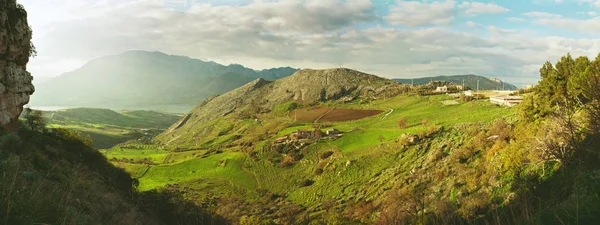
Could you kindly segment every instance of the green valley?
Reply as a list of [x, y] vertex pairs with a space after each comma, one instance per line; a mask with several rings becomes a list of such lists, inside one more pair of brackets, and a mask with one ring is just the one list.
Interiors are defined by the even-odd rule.
[[76, 131], [84, 136], [89, 136], [93, 142], [95, 148], [109, 148], [120, 143], [141, 138], [150, 139], [154, 136], [162, 132], [173, 123], [178, 120], [180, 116], [175, 114], [162, 113], [151, 111], [134, 110], [130, 111], [115, 111], [107, 109], [87, 108], [75, 108], [55, 111], [44, 111], [42, 114], [49, 128], [64, 128]]

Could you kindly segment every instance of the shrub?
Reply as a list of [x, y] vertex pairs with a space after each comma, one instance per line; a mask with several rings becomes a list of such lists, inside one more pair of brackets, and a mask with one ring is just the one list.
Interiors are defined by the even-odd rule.
[[333, 156], [333, 152], [331, 151], [325, 151], [327, 152], [323, 152], [320, 156], [321, 159], [325, 159], [331, 156], [332, 154]]
[[303, 187], [309, 186], [311, 185], [315, 182], [314, 181], [309, 179], [306, 179], [302, 180], [300, 184], [302, 188]]
[[325, 171], [321, 168], [317, 168], [314, 173], [316, 175], [320, 175]]
[[403, 129], [407, 127], [407, 120], [404, 118], [400, 118], [398, 121], [398, 127], [401, 129]]

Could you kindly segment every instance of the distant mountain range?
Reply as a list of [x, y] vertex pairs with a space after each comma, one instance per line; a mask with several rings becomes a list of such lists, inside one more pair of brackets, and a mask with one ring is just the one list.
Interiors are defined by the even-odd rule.
[[261, 70], [255, 70], [236, 64], [226, 66], [213, 62], [209, 62], [182, 56], [169, 55], [159, 52], [137, 51], [130, 51], [122, 54], [103, 57], [91, 61], [75, 71], [70, 72], [36, 85], [36, 94], [31, 97], [30, 106], [35, 107], [95, 107], [117, 109], [146, 109], [176, 112], [187, 112], [195, 105], [212, 95], [225, 93], [258, 78], [273, 80], [293, 74], [297, 69], [286, 67]]
[[391, 79], [404, 84], [410, 84], [414, 81], [414, 85], [420, 85], [429, 83], [431, 81], [446, 81], [451, 82], [462, 85], [464, 80], [465, 85], [472, 89], [477, 89], [477, 81], [479, 81], [479, 90], [516, 90], [517, 87], [511, 84], [502, 81], [498, 79], [469, 74], [470, 75], [456, 75], [442, 76], [428, 77], [409, 79]]

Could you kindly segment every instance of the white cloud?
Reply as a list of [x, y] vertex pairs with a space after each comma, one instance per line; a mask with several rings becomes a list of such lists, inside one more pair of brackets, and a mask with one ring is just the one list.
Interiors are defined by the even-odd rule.
[[429, 3], [414, 1], [398, 1], [396, 5], [390, 8], [390, 13], [385, 18], [390, 25], [400, 25], [408, 27], [416, 27], [426, 25], [445, 25], [449, 24], [453, 21], [455, 12], [454, 13], [455, 2], [451, 0], [444, 1], [436, 1]]
[[468, 21], [464, 24], [467, 25], [469, 27], [474, 27], [481, 26], [481, 24], [476, 23], [472, 21]]
[[[401, 2], [390, 10], [390, 15], [377, 15], [369, 1], [311, 1], [256, 2], [241, 6], [218, 6], [207, 4], [196, 5], [185, 13], [169, 9], [154, 1], [136, 0], [97, 4], [93, 6], [77, 6], [78, 0], [57, 0], [56, 5], [40, 3], [55, 2], [48, 0], [24, 0], [36, 37], [34, 41], [39, 51], [38, 58], [33, 59], [28, 67], [36, 77], [41, 74], [52, 75], [71, 70], [87, 60], [109, 54], [114, 54], [132, 49], [155, 50], [225, 63], [237, 63], [259, 69], [280, 66], [292, 66], [302, 68], [322, 68], [344, 66], [388, 77], [408, 77], [447, 74], [474, 73], [488, 76], [503, 77], [512, 82], [537, 79], [537, 69], [547, 60], [558, 59], [567, 52], [577, 55], [596, 56], [600, 50], [600, 39], [579, 39], [556, 37], [533, 37], [511, 29], [479, 24], [474, 20], [464, 24], [492, 34], [484, 37], [469, 33], [456, 31], [447, 26], [412, 29], [393, 28], [381, 26], [360, 29], [355, 25], [373, 22], [383, 18], [392, 24], [414, 27], [435, 24], [447, 24], [452, 23], [456, 9], [453, 1], [422, 3]], [[53, 10], [78, 11], [78, 15], [70, 14], [51, 22], [42, 21]], [[525, 14], [539, 23], [551, 19], [563, 19], [548, 13], [532, 12]]]
[[469, 15], [485, 14], [489, 14], [504, 13], [510, 11], [510, 10], [501, 6], [497, 5], [493, 3], [470, 2], [469, 2], [464, 2], [459, 5], [459, 8], [465, 9], [465, 13]]
[[506, 18], [507, 21], [514, 22], [524, 22], [525, 20], [525, 19], [517, 17], [510, 17]]
[[590, 4], [592, 6], [597, 7], [595, 8], [600, 8], [600, 0], [579, 0], [579, 1], [580, 4], [585, 3]]
[[550, 27], [576, 31], [587, 33], [596, 34], [600, 34], [600, 17], [596, 17], [589, 19], [578, 19], [566, 18], [562, 16], [554, 14], [541, 12], [532, 12], [527, 15], [533, 17], [533, 23], [544, 25]]
[[523, 13], [524, 16], [538, 18], [560, 18], [564, 17], [562, 15], [545, 12], [533, 11], [531, 12]]

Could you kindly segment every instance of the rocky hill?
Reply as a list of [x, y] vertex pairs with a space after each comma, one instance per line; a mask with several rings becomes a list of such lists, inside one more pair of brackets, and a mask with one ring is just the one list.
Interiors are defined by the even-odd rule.
[[12, 124], [17, 120], [25, 104], [29, 103], [29, 97], [34, 91], [31, 74], [26, 69], [26, 65], [32, 52], [32, 47], [31, 43], [32, 33], [27, 21], [27, 12], [19, 5], [17, 5], [15, 0], [5, 0], [0, 3], [0, 127]]
[[[298, 70], [288, 67], [271, 69], [258, 71], [235, 64], [226, 66], [213, 62], [208, 62], [183, 56], [169, 55], [160, 52], [130, 51], [121, 54], [103, 57], [91, 61], [75, 71], [69, 72], [38, 85], [38, 95], [32, 97], [30, 106], [37, 107], [41, 106], [66, 107], [84, 107], [122, 109], [142, 109], [177, 112], [186, 112], [199, 102], [214, 94], [222, 94], [255, 79], [260, 78], [271, 80], [291, 75]], [[182, 110], [172, 110], [173, 106], [181, 106]]]
[[495, 78], [491, 78], [475, 75], [470, 74], [466, 75], [456, 75], [442, 76], [428, 77], [409, 79], [411, 78], [395, 79], [392, 80], [405, 84], [412, 84], [414, 81], [414, 85], [423, 85], [427, 84], [432, 81], [445, 81], [454, 83], [462, 85], [464, 80], [464, 85], [471, 89], [477, 89], [477, 83], [479, 80], [479, 86], [480, 90], [495, 90], [504, 88], [506, 90], [515, 90], [518, 88], [511, 84], [507, 83]]
[[[317, 70], [305, 69], [297, 72], [291, 76], [273, 81], [269, 81], [259, 78], [239, 88], [219, 96], [207, 100], [199, 105], [164, 133], [158, 136], [157, 140], [174, 144], [178, 138], [184, 139], [189, 135], [200, 136], [205, 135], [214, 129], [207, 127], [208, 122], [228, 116], [238, 118], [252, 118], [262, 112], [269, 112], [282, 103], [291, 102], [308, 105], [312, 103], [335, 100], [345, 97], [349, 97], [353, 99], [374, 99], [393, 96], [405, 90], [405, 86], [387, 79], [345, 68], [335, 68], [337, 69]], [[183, 143], [188, 140], [179, 140]]]

